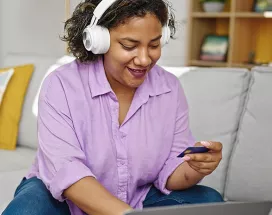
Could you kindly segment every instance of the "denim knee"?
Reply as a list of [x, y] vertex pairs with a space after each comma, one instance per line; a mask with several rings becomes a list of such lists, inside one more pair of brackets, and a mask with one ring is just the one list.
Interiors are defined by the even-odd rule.
[[183, 204], [197, 204], [206, 203], [219, 202], [223, 202], [223, 198], [222, 198], [221, 194], [214, 189], [206, 186], [198, 185], [196, 185], [188, 189], [180, 191], [173, 191], [169, 196], [169, 198], [173, 198], [177, 200], [179, 200], [179, 202], [183, 202]]
[[202, 190], [202, 193], [205, 193], [204, 196], [207, 196], [207, 202], [222, 202], [224, 201], [222, 195], [216, 190], [210, 187], [204, 186], [200, 186], [199, 184], [199, 189]]
[[196, 185], [188, 189], [177, 191], [173, 191], [168, 195], [163, 194], [159, 190], [154, 187], [152, 187], [147, 195], [145, 201], [144, 199], [143, 206], [145, 208], [147, 207], [166, 206], [174, 205], [193, 204], [209, 203], [216, 202], [223, 202], [223, 199], [219, 192], [209, 187], [198, 185]]
[[51, 194], [47, 189], [41, 180], [36, 178], [32, 178], [27, 180], [25, 178], [17, 188], [15, 192], [15, 196], [14, 198], [7, 207], [1, 215], [46, 215], [50, 214], [55, 215], [70, 215], [69, 207], [66, 202], [60, 202], [53, 198]]

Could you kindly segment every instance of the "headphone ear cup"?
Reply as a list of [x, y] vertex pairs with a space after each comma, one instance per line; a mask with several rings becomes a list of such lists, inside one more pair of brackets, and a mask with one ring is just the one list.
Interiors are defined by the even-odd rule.
[[168, 44], [171, 37], [171, 31], [169, 27], [170, 26], [164, 26], [162, 30], [161, 47], [162, 45], [162, 47], [167, 44]]
[[109, 50], [110, 46], [110, 34], [107, 28], [102, 27], [98, 25], [96, 25], [91, 27], [89, 26], [86, 27], [83, 32], [83, 43], [86, 50], [90, 51], [94, 54], [104, 54]]

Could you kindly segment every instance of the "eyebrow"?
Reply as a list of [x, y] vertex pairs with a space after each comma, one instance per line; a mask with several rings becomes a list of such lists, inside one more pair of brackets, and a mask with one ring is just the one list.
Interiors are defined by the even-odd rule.
[[[134, 39], [127, 37], [123, 38], [120, 39], [122, 40], [126, 40], [134, 43], [138, 43], [141, 42]], [[159, 35], [159, 36], [151, 40], [151, 42], [153, 42], [159, 40], [162, 36], [163, 35]]]

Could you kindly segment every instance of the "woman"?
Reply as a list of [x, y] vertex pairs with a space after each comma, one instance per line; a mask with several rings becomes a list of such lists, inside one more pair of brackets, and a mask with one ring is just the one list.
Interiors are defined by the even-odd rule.
[[222, 143], [206, 141], [200, 143], [210, 149], [209, 153], [188, 155], [183, 158], [176, 157], [187, 147], [201, 144], [194, 142], [188, 123], [188, 107], [184, 93], [177, 78], [155, 65], [161, 55], [162, 26], [169, 27], [173, 35], [175, 31], [173, 15], [169, 14], [168, 5], [162, 0], [117, 0], [107, 10], [98, 21], [98, 25], [108, 29], [110, 34], [109, 41], [106, 41], [106, 33], [96, 41], [103, 46], [108, 42], [111, 46], [102, 50], [90, 48], [90, 36], [86, 27], [90, 24], [94, 11], [101, 0], [86, 0], [77, 6], [73, 15], [65, 24], [66, 34], [64, 40], [68, 42], [70, 50], [78, 59], [61, 67], [49, 75], [43, 83], [39, 99], [38, 132], [39, 145], [36, 159], [29, 173], [16, 190], [15, 197], [3, 214], [31, 214], [67, 214], [118, 215], [135, 208], [223, 201], [221, 195], [209, 187], [195, 185], [202, 179], [213, 172], [220, 162], [222, 155]]

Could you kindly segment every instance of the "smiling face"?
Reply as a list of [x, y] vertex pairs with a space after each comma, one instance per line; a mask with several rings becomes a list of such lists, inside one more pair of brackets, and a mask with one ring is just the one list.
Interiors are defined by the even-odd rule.
[[134, 89], [140, 86], [144, 81], [147, 75], [147, 74], [156, 63], [161, 55], [161, 47], [160, 40], [162, 32], [162, 24], [154, 15], [148, 14], [143, 17], [133, 17], [126, 22], [110, 30], [111, 45], [109, 51], [104, 56], [104, 65], [107, 77], [113, 89], [117, 89], [121, 87], [130, 88]]

